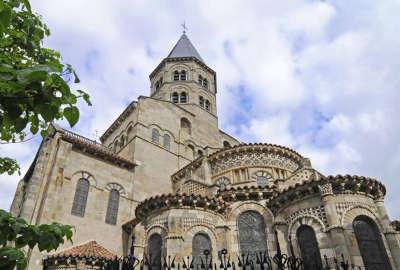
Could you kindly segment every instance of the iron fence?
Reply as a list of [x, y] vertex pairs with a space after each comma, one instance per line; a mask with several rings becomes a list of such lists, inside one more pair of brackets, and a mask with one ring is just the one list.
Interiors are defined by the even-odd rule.
[[[266, 252], [262, 252], [243, 254], [238, 254], [232, 257], [228, 253], [225, 248], [218, 253], [217, 259], [213, 257], [209, 250], [205, 250], [201, 256], [188, 256], [178, 259], [174, 256], [165, 256], [161, 258], [155, 258], [150, 254], [144, 254], [143, 258], [139, 259], [132, 255], [121, 258], [116, 258], [112, 260], [108, 260], [95, 258], [84, 258], [86, 264], [94, 268], [108, 270], [276, 270], [363, 270], [366, 268], [352, 264], [342, 255], [337, 258], [329, 258], [324, 255], [321, 266], [320, 260], [309, 258], [305, 260], [279, 252], [271, 257]], [[55, 266], [55, 259], [57, 266], [76, 264], [78, 260], [83, 258], [59, 257], [45, 259], [43, 265], [43, 269], [51, 269], [51, 266]]]

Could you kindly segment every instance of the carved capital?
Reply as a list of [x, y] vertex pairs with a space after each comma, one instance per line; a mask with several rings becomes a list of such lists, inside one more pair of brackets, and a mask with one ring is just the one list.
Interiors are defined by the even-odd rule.
[[332, 184], [330, 183], [325, 183], [327, 184], [318, 185], [319, 191], [320, 189], [320, 194], [323, 196], [329, 195], [333, 195]]

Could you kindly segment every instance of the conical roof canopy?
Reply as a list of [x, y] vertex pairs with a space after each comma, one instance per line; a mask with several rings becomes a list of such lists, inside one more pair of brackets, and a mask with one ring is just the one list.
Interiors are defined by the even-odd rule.
[[203, 62], [205, 62], [203, 60], [185, 33], [184, 32], [172, 50], [167, 57], [167, 58], [188, 57], [194, 57]]

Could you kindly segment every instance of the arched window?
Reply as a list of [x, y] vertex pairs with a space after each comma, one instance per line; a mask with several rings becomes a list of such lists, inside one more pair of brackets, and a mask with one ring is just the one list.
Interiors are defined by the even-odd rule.
[[125, 143], [125, 137], [123, 136], [121, 136], [120, 146], [121, 148], [124, 147]]
[[178, 81], [179, 79], [179, 73], [176, 69], [173, 74], [173, 79], [174, 81]]
[[170, 150], [170, 142], [171, 140], [169, 135], [167, 134], [165, 134], [163, 138], [163, 144], [164, 148], [167, 148], [165, 149]]
[[172, 95], [172, 102], [174, 103], [178, 103], [179, 101], [179, 96], [177, 92], [174, 92]]
[[207, 99], [205, 102], [205, 107], [207, 111], [211, 111], [210, 110], [211, 106], [210, 108], [210, 103]]
[[204, 108], [204, 98], [201, 96], [199, 96], [199, 103], [200, 107]]
[[114, 189], [112, 189], [109, 194], [109, 197], [107, 209], [105, 222], [109, 224], [115, 225], [117, 222], [118, 211], [119, 205], [119, 197], [120, 195], [118, 190]]
[[158, 80], [155, 84], [155, 89], [158, 90], [160, 85]]
[[188, 146], [189, 156], [190, 159], [194, 159], [195, 157], [195, 149], [193, 145], [189, 144]]
[[189, 134], [191, 134], [191, 125], [190, 121], [186, 118], [181, 118], [181, 129], [185, 132]]
[[203, 82], [203, 78], [200, 74], [198, 77], [198, 82], [201, 86]]
[[240, 253], [248, 254], [251, 256], [255, 257], [255, 253], [262, 252], [262, 253], [267, 252], [267, 237], [265, 231], [265, 224], [262, 215], [255, 211], [247, 211], [240, 214], [238, 218], [237, 222], [239, 233], [239, 237]]
[[187, 101], [187, 96], [186, 92], [181, 92], [180, 97], [180, 103], [186, 103]]
[[159, 135], [160, 137], [159, 132], [158, 130], [154, 128], [153, 130], [152, 128], [152, 142], [158, 144], [159, 144]]
[[185, 70], [182, 70], [180, 74], [180, 80], [184, 81], [187, 80], [187, 75]]
[[359, 216], [354, 219], [352, 224], [359, 248], [364, 265], [365, 269], [374, 269], [387, 270], [391, 269], [383, 242], [378, 228], [376, 224], [373, 220], [366, 216]]
[[198, 157], [204, 156], [203, 155], [203, 151], [202, 150], [198, 150], [197, 153]]
[[226, 148], [230, 148], [231, 146], [229, 142], [227, 141], [223, 141], [223, 147]]
[[119, 143], [117, 139], [114, 143], [114, 152], [117, 152]]
[[203, 232], [198, 232], [200, 233], [195, 234], [192, 241], [192, 255], [194, 259], [193, 264], [194, 262], [194, 269], [204, 269], [204, 268], [208, 269], [208, 267], [201, 267], [202, 263], [206, 263], [206, 260], [205, 251], [208, 251], [209, 255], [208, 257], [208, 261], [210, 261], [212, 250], [211, 240], [207, 234]]
[[85, 213], [85, 211], [89, 189], [89, 181], [86, 179], [82, 178], [78, 180], [76, 187], [73, 203], [71, 211], [71, 214], [83, 217]]
[[205, 79], [203, 81], [203, 87], [207, 89], [208, 89], [208, 81], [209, 80]]
[[304, 269], [323, 269], [322, 264], [321, 257], [315, 233], [312, 227], [305, 225], [301, 225], [298, 229], [296, 233], [301, 254], [302, 259], [304, 264]]
[[156, 233], [151, 235], [148, 241], [148, 248], [147, 252], [150, 259], [151, 269], [158, 270], [162, 269], [161, 268], [161, 264], [162, 252], [163, 244], [161, 236]]

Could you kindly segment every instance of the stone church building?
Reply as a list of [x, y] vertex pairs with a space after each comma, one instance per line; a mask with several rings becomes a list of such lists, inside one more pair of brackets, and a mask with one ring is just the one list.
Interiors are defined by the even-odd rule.
[[171, 51], [150, 74], [151, 87], [149, 96], [140, 96], [121, 113], [100, 138], [100, 143], [53, 125], [51, 134], [43, 140], [30, 168], [18, 185], [11, 208], [12, 214], [25, 219], [32, 224], [57, 222], [74, 225], [74, 248], [68, 243], [53, 254], [42, 254], [36, 249], [28, 251], [30, 269], [39, 269], [44, 255], [91, 253], [101, 256], [126, 256], [133, 247], [138, 258], [151, 253], [156, 261], [167, 255], [175, 256], [200, 255], [207, 249], [214, 257], [224, 248], [233, 257], [240, 253], [266, 252], [271, 257], [277, 252], [277, 242], [286, 254], [298, 256], [307, 261], [311, 256], [317, 266], [323, 259], [343, 256], [355, 264], [370, 269], [400, 269], [400, 232], [396, 230], [388, 216], [384, 204], [385, 186], [377, 180], [361, 176], [326, 176], [314, 169], [310, 160], [290, 148], [266, 143], [245, 144], [219, 129], [216, 101], [217, 83], [216, 71], [209, 67], [184, 33]]

